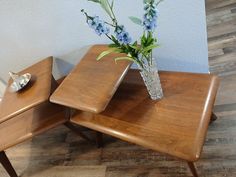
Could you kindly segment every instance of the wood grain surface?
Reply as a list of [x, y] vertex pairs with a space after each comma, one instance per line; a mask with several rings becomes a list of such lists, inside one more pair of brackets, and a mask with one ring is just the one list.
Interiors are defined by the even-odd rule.
[[209, 74], [200, 74], [169, 72], [160, 72], [160, 76], [165, 96], [162, 100], [156, 102], [151, 100], [148, 95], [145, 87], [138, 70], [130, 70], [105, 111], [99, 115], [80, 111], [71, 119], [72, 122], [113, 136], [129, 142], [133, 143], [175, 156], [185, 160], [193, 162], [199, 159], [207, 131], [208, 126], [212, 112], [216, 94], [218, 89], [219, 81], [217, 77]]
[[[17, 93], [10, 93], [7, 89], [4, 95], [3, 100], [0, 104], [1, 112], [0, 132], [0, 151], [4, 150], [31, 138], [56, 126], [64, 123], [68, 121], [68, 117], [65, 116], [65, 108], [61, 106], [50, 103], [48, 99], [50, 95], [56, 88], [58, 84], [54, 79], [52, 75], [52, 56], [41, 61], [22, 71], [21, 73], [30, 72], [33, 76], [33, 80], [28, 87], [21, 91]], [[7, 132], [11, 132], [7, 136], [6, 135]], [[9, 83], [10, 85], [11, 81], [10, 79]]]
[[12, 79], [9, 80], [7, 89], [6, 90], [3, 97], [2, 101], [0, 105], [0, 123], [1, 123], [37, 105], [45, 101], [49, 98], [51, 92], [52, 64], [53, 58], [49, 57], [30, 67], [26, 69], [19, 73], [20, 74], [29, 73], [32, 75], [32, 79], [30, 83], [21, 91], [16, 93], [12, 93], [8, 91], [8, 86], [12, 83]]
[[50, 98], [51, 102], [77, 109], [91, 112], [98, 113], [102, 112], [106, 107], [126, 73], [130, 66], [131, 62], [127, 61], [121, 61], [116, 64], [114, 58], [120, 55], [112, 54], [99, 61], [96, 61], [97, 56], [103, 51], [109, 48], [104, 45], [94, 45], [83, 58], [80, 62], [66, 78]]
[[[60, 126], [32, 139], [32, 141], [28, 141], [7, 150], [7, 154], [18, 173], [22, 175], [29, 174], [30, 177], [39, 173], [43, 170], [56, 166], [70, 166], [82, 168], [85, 166], [106, 166], [106, 174], [102, 177], [192, 177], [192, 175], [187, 167], [186, 163], [172, 157], [132, 144], [108, 136], [104, 136], [104, 149], [98, 149], [75, 134], [63, 126]], [[236, 177], [236, 140], [235, 136], [236, 132], [236, 71], [234, 63], [236, 59], [235, 53], [236, 49], [236, 32], [229, 33], [229, 28], [221, 28], [225, 21], [229, 21], [233, 24], [236, 20], [236, 0], [206, 0], [207, 20], [208, 26], [215, 26], [208, 29], [208, 33], [221, 30], [221, 32], [210, 38], [208, 43], [209, 45], [210, 65], [211, 72], [215, 73], [221, 76], [221, 82], [214, 111], [218, 117], [217, 121], [210, 125], [203, 151], [200, 159], [196, 164], [200, 177]], [[1, 165], [0, 166], [0, 177], [9, 177]], [[78, 174], [77, 169], [70, 169], [71, 173]], [[83, 171], [84, 176], [91, 174], [88, 168], [87, 173]], [[91, 131], [84, 130], [84, 133], [93, 135]], [[54, 169], [55, 173], [57, 173], [57, 169]], [[235, 31], [235, 27], [231, 26]]]
[[50, 129], [51, 129], [68, 121], [68, 120], [65, 116], [65, 112], [63, 107], [61, 106], [55, 105], [48, 102], [45, 102], [40, 104], [35, 107], [28, 110], [8, 120], [1, 123], [0, 126], [0, 151], [5, 150], [26, 140], [28, 140], [33, 137]]

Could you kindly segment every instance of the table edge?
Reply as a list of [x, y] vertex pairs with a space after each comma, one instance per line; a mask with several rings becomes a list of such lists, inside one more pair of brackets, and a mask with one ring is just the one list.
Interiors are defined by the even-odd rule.
[[[193, 162], [197, 161], [200, 157], [207, 133], [208, 128], [207, 128], [209, 124], [211, 115], [214, 105], [215, 98], [219, 87], [220, 81], [219, 77], [213, 74], [201, 74], [203, 75], [207, 75], [212, 78], [209, 84], [209, 89], [208, 100], [206, 104], [205, 105], [205, 112], [202, 114], [201, 121], [204, 120], [205, 122], [204, 126], [206, 131], [203, 133], [199, 133], [201, 137], [196, 137], [196, 139], [200, 139], [200, 143], [195, 140], [194, 144], [194, 148], [191, 154], [188, 155], [182, 154], [175, 155], [175, 157], [192, 162]], [[155, 150], [156, 145], [151, 143], [147, 143], [140, 138], [138, 138], [132, 135], [128, 135], [123, 133], [123, 132], [118, 131], [114, 131], [112, 128], [103, 126], [101, 125], [95, 124], [88, 122], [83, 121], [83, 120], [78, 123], [78, 121], [76, 121], [76, 117], [73, 117], [69, 120], [73, 123], [101, 132], [115, 137], [122, 140], [136, 144], [137, 144], [138, 141], [140, 143], [138, 145]], [[156, 150], [156, 151], [174, 156], [173, 154], [169, 153], [164, 149], [159, 148], [161, 149]], [[170, 72], [173, 73], [187, 73], [185, 72]], [[171, 73], [168, 71], [160, 71], [166, 73]], [[189, 73], [192, 74], [199, 74], [197, 73]]]
[[[41, 99], [34, 103], [24, 107], [21, 109], [13, 113], [3, 117], [0, 119], [0, 123], [2, 123], [9, 120], [10, 119], [14, 118], [14, 117], [19, 115], [20, 114], [25, 112], [30, 109], [31, 109], [36, 106], [43, 103], [44, 102], [49, 100], [50, 94], [52, 88], [52, 84], [49, 89], [49, 91], [48, 98], [46, 99]], [[26, 70], [30, 67], [44, 61], [44, 60], [48, 60], [52, 63], [50, 63], [51, 71], [53, 67], [53, 56], [49, 56], [40, 61], [32, 65], [25, 68], [21, 71], [19, 72], [25, 72], [25, 70]], [[49, 81], [51, 84], [52, 80], [52, 76], [53, 77], [52, 73], [51, 73], [50, 81]], [[7, 91], [7, 87], [5, 91], [5, 92]], [[9, 81], [8, 82], [9, 84]]]

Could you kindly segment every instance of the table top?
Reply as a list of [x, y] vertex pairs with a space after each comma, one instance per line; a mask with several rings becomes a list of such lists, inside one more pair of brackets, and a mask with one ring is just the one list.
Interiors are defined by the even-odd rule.
[[100, 53], [108, 49], [107, 45], [93, 45], [87, 53], [82, 59], [79, 63], [65, 79], [51, 96], [50, 99], [51, 102], [81, 110], [96, 113], [100, 113], [105, 109], [123, 78], [127, 72], [132, 62], [126, 61], [120, 61], [115, 64], [114, 58], [120, 56], [117, 54], [111, 54], [98, 61], [96, 59]]
[[104, 112], [100, 114], [95, 114], [79, 111], [70, 119], [75, 123], [121, 139], [136, 144], [161, 152], [192, 162], [196, 161], [200, 156], [210, 119], [219, 83], [218, 77], [208, 74], [197, 74], [173, 72], [159, 72], [164, 93], [164, 99], [157, 101], [152, 101], [149, 97], [138, 70], [130, 70], [111, 101]]
[[2, 101], [0, 105], [0, 123], [1, 123], [21, 113], [26, 111], [39, 104], [45, 101], [49, 98], [51, 90], [52, 68], [53, 57], [49, 57], [20, 72], [18, 73], [20, 74], [29, 73], [32, 75], [32, 79], [28, 85], [22, 90], [16, 93], [12, 93], [7, 90], [12, 82], [12, 79], [9, 80], [7, 89], [6, 90], [3, 97]]

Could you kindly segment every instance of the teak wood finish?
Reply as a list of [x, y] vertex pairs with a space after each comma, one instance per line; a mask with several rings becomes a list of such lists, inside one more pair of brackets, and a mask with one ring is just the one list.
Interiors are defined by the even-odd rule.
[[89, 128], [121, 139], [133, 143], [161, 152], [180, 158], [189, 162], [194, 162], [198, 160], [200, 156], [210, 120], [219, 82], [218, 77], [207, 74], [198, 74], [171, 72], [160, 72], [160, 75], [165, 97], [159, 101], [152, 101], [148, 95], [145, 87], [137, 70], [131, 70], [125, 78], [105, 111], [100, 114], [95, 114], [87, 112], [79, 111], [71, 118], [72, 122]]
[[0, 154], [0, 162], [6, 170], [10, 176], [11, 177], [17, 177], [17, 174], [11, 164], [9, 160], [4, 151], [1, 151]]
[[188, 162], [188, 165], [190, 170], [193, 175], [193, 177], [198, 177], [198, 174], [195, 166], [193, 162]]
[[[7, 87], [5, 94], [4, 92], [4, 94], [1, 105], [0, 106], [0, 123], [1, 123], [29, 109], [46, 101], [49, 97], [51, 92], [52, 72], [52, 56], [20, 72], [19, 74], [28, 73], [32, 74], [32, 79], [29, 85], [24, 89], [18, 93], [13, 93], [9, 92]], [[12, 83], [12, 79], [10, 79], [8, 83], [8, 88], [11, 83]]]
[[82, 59], [80, 62], [66, 78], [50, 98], [51, 102], [63, 105], [68, 107], [90, 112], [97, 113], [104, 111], [116, 90], [129, 68], [132, 62], [127, 61], [123, 61], [116, 63], [114, 62], [114, 58], [117, 57], [117, 54], [112, 54], [104, 58], [100, 61], [96, 61], [96, 59], [101, 52], [106, 50], [109, 48], [105, 45], [94, 45]]
[[34, 108], [30, 109], [19, 115], [0, 124], [0, 152], [29, 139], [54, 127], [61, 124], [65, 123], [67, 120], [64, 115], [64, 110], [61, 106], [51, 104], [51, 103], [46, 102], [39, 105]]
[[[112, 57], [107, 57], [108, 63], [107, 67], [102, 63], [102, 68], [109, 68], [105, 73], [101, 70], [100, 66], [95, 65], [95, 59], [99, 53], [107, 48], [106, 46], [98, 45], [93, 47], [59, 87], [51, 97], [50, 101], [72, 108], [79, 110], [76, 114], [71, 116], [71, 122], [121, 139], [136, 144], [183, 159], [187, 161], [193, 175], [197, 177], [197, 173], [193, 163], [199, 159], [209, 124], [211, 119], [213, 107], [219, 83], [218, 77], [208, 74], [201, 74], [170, 72], [160, 72], [161, 80], [164, 90], [165, 97], [158, 102], [150, 100], [142, 80], [137, 70], [131, 70], [110, 103], [111, 98], [126, 73], [130, 63], [120, 67], [119, 72], [112, 70]], [[101, 141], [102, 137], [98, 135], [97, 142]], [[112, 73], [116, 77], [110, 77]], [[94, 71], [99, 72], [94, 75]], [[112, 83], [107, 85], [104, 83]]]
[[[47, 130], [66, 121], [64, 107], [53, 104], [48, 101], [51, 93], [56, 87], [56, 82], [52, 76], [52, 57], [49, 57], [34, 65], [22, 71], [21, 73], [31, 73], [33, 77], [32, 82], [24, 89], [18, 93], [12, 93], [7, 90], [12, 81], [10, 78], [8, 85], [2, 101], [0, 105], [0, 151], [4, 150], [36, 135], [37, 134]], [[6, 132], [11, 132], [7, 137]]]
[[[34, 65], [24, 70], [19, 73], [32, 73], [33, 78], [28, 86], [18, 93], [12, 93], [7, 90], [12, 81], [10, 80], [2, 101], [0, 104], [0, 150], [2, 152], [8, 148], [20, 143], [31, 138], [36, 135], [68, 121], [68, 119], [65, 115], [65, 111], [64, 107], [50, 103], [49, 98], [50, 94], [56, 89], [57, 84], [52, 75], [52, 57], [49, 57]], [[8, 163], [3, 165], [5, 167], [9, 167]], [[14, 172], [9, 173], [9, 175], [14, 176]], [[4, 159], [3, 163], [7, 161]], [[5, 169], [9, 172], [7, 168]]]
[[[219, 82], [218, 78], [212, 75], [204, 74], [197, 74], [173, 72], [161, 72], [160, 74], [165, 96], [161, 101], [151, 101], [142, 80], [137, 70], [131, 70], [118, 90], [110, 103], [110, 100], [130, 66], [129, 62], [124, 63], [120, 66], [108, 64], [104, 73], [96, 75], [89, 75], [89, 72], [97, 74], [98, 70], [94, 71], [95, 66], [94, 60], [99, 52], [107, 47], [99, 45], [93, 47], [80, 63], [64, 81], [51, 98], [53, 102], [81, 110], [71, 117], [71, 122], [81, 125], [100, 132], [105, 133], [129, 142], [133, 143], [186, 160], [194, 176], [198, 176], [193, 163], [199, 159], [206, 134], [208, 125], [210, 121], [213, 106]], [[0, 129], [1, 143], [0, 150], [2, 151], [52, 127], [66, 122], [69, 117], [65, 115], [64, 108], [48, 102], [48, 98], [57, 85], [51, 74], [52, 62], [52, 58], [49, 58], [21, 72], [29, 72], [36, 78], [34, 82], [20, 94], [6, 92], [1, 106], [1, 119]], [[16, 105], [11, 109], [6, 109], [4, 113], [4, 108], [8, 108], [12, 100], [16, 100]], [[16, 131], [7, 139], [3, 135], [4, 132], [14, 131]], [[108, 75], [111, 76], [104, 82], [98, 82]], [[45, 77], [47, 82], [38, 83], [38, 81]], [[101, 142], [102, 135], [98, 133], [97, 140]], [[109, 56], [107, 60], [114, 62]], [[36, 94], [42, 90], [44, 94]], [[37, 74], [41, 74], [40, 78]], [[94, 89], [97, 84], [99, 86]], [[102, 95], [98, 95], [101, 91]], [[75, 96], [79, 93], [79, 97]], [[106, 111], [102, 112], [106, 107]]]
[[[236, 85], [236, 59], [236, 29], [233, 23], [236, 19], [235, 0], [226, 0], [222, 1], [212, 0], [207, 0], [206, 3], [207, 12], [208, 32], [213, 34], [208, 40], [209, 46], [210, 66], [211, 72], [221, 75], [221, 88], [219, 91], [217, 101], [214, 110], [219, 119], [210, 126], [202, 157], [205, 158], [197, 163], [199, 173], [203, 176], [212, 176], [216, 177], [229, 176], [236, 176], [236, 159], [235, 155], [236, 151], [236, 141], [235, 137], [236, 127], [236, 116], [235, 112], [236, 108], [236, 95], [235, 91]], [[40, 146], [43, 144], [59, 147], [56, 152], [66, 151], [62, 158], [60, 153], [55, 153], [55, 149], [47, 152], [54, 155], [53, 159], [54, 161], [53, 166], [64, 165], [63, 169], [67, 167], [77, 175], [78, 171], [74, 169], [70, 169], [70, 165], [76, 168], [81, 168], [81, 164], [87, 164], [90, 168], [86, 170], [86, 174], [90, 174], [91, 169], [95, 165], [99, 164], [98, 168], [106, 166], [106, 175], [100, 174], [105, 177], [122, 176], [154, 176], [167, 176], [171, 177], [182, 176], [190, 176], [188, 172], [182, 167], [183, 163], [178, 163], [177, 159], [171, 157], [167, 158], [161, 154], [130, 144], [122, 142], [108, 136], [103, 137], [105, 142], [114, 142], [106, 144], [101, 154], [96, 149], [89, 145], [86, 146], [89, 152], [84, 154], [77, 159], [73, 156], [84, 153], [85, 147], [74, 143], [78, 140], [76, 136], [71, 137], [71, 132], [61, 126], [41, 136], [34, 141], [25, 143], [21, 146], [15, 147], [8, 153], [14, 161], [19, 162], [14, 165], [17, 169], [24, 169], [25, 164], [32, 163], [24, 172], [24, 176], [29, 171], [37, 172], [41, 170], [41, 166], [47, 167], [52, 165], [52, 157], [48, 156], [43, 158], [41, 154], [46, 150]], [[64, 137], [65, 135], [69, 137], [70, 141], [57, 137]], [[28, 150], [35, 154], [30, 160], [31, 155]], [[99, 159], [99, 163], [94, 161], [94, 159]], [[69, 144], [69, 148], [63, 144]], [[34, 145], [33, 149], [30, 145]]]

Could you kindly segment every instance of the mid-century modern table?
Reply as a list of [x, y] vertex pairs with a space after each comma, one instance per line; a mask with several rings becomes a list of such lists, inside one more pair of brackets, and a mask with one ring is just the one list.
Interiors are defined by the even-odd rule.
[[[56, 87], [56, 83], [52, 76], [52, 57], [50, 57], [22, 71], [21, 73], [31, 73], [33, 78], [29, 85], [24, 89], [18, 93], [12, 93], [8, 91], [8, 88], [7, 89], [0, 104], [0, 161], [7, 171], [11, 177], [18, 177], [15, 171], [12, 167], [4, 151], [5, 150], [13, 146], [31, 138], [36, 135], [68, 121], [65, 115], [64, 107], [50, 103], [49, 101], [49, 97]], [[12, 80], [9, 80], [8, 86], [12, 83]]]
[[[219, 80], [216, 76], [208, 74], [200, 74], [173, 72], [160, 72], [160, 77], [164, 92], [164, 98], [158, 101], [152, 101], [149, 97], [142, 80], [137, 70], [130, 70], [121, 84], [123, 77], [122, 70], [126, 73], [127, 67], [131, 64], [126, 62], [122, 62], [117, 65], [111, 62], [114, 56], [108, 57], [95, 65], [93, 61], [99, 53], [98, 51], [105, 48], [103, 46], [94, 46], [92, 49], [67, 77], [50, 97], [50, 101], [59, 104], [78, 110], [70, 115], [70, 121], [74, 123], [115, 137], [153, 150], [171, 155], [187, 161], [193, 176], [198, 177], [194, 164], [200, 157], [207, 131], [208, 126], [211, 119], [214, 102], [219, 84]], [[112, 96], [120, 83], [121, 83], [113, 98]], [[108, 62], [107, 67], [103, 67], [105, 62]]]
[[109, 102], [129, 69], [131, 62], [127, 61], [121, 61], [116, 64], [112, 58], [117, 57], [117, 54], [112, 54], [108, 57], [104, 57], [104, 59], [100, 61], [96, 61], [97, 55], [109, 48], [105, 45], [94, 45], [82, 59], [76, 67], [72, 71], [64, 80], [50, 98], [52, 102], [63, 105], [73, 108], [90, 112], [97, 113], [104, 111]]
[[[129, 70], [131, 63], [127, 61], [122, 61], [116, 64], [112, 59], [116, 56], [105, 57], [102, 61], [98, 62], [95, 60], [99, 53], [107, 48], [107, 46], [101, 45], [94, 45], [80, 62], [59, 86], [52, 76], [52, 57], [48, 58], [28, 68], [20, 73], [30, 72], [34, 78], [25, 89], [18, 93], [5, 92], [0, 108], [0, 161], [8, 172], [11, 177], [16, 177], [17, 175], [5, 154], [4, 150], [12, 146], [24, 141], [57, 125], [64, 124], [69, 128], [75, 131], [81, 136], [87, 139], [82, 133], [75, 130], [74, 124], [80, 125], [94, 130], [99, 132], [96, 140], [101, 142], [103, 133], [161, 152], [186, 160], [194, 176], [198, 176], [193, 163], [199, 159], [211, 117], [215, 98], [218, 87], [219, 81], [217, 77], [209, 74], [199, 74], [172, 72], [160, 72], [161, 81], [163, 86], [164, 94], [164, 99], [157, 101], [152, 101], [149, 97], [142, 80], [137, 70]], [[51, 102], [59, 104], [58, 106], [49, 102], [49, 96]], [[13, 81], [9, 80], [8, 86]]]
[[[32, 74], [32, 79], [29, 85], [21, 91], [17, 93], [11, 93], [8, 89], [13, 80], [9, 80], [7, 89], [0, 104], [0, 162], [9, 174], [12, 177], [16, 177], [17, 175], [6, 155], [4, 151], [9, 148], [24, 141], [29, 139], [54, 127], [63, 124], [77, 134], [86, 140], [91, 141], [88, 137], [81, 132], [72, 124], [68, 121], [70, 115], [68, 109], [63, 106], [57, 105], [49, 102], [49, 98], [51, 94], [55, 90], [62, 79], [58, 81], [55, 81], [52, 75], [52, 68], [53, 58], [49, 57], [20, 72], [19, 74], [29, 73]], [[97, 62], [94, 58], [94, 56], [101, 52], [107, 46], [102, 46], [100, 47], [93, 47], [85, 57], [85, 60], [80, 61], [80, 69], [88, 74], [88, 77], [96, 78], [99, 74], [99, 78], [103, 78], [110, 73], [109, 78], [110, 83], [106, 86], [100, 81], [97, 83], [91, 81], [91, 86], [99, 88], [104, 88], [98, 90], [103, 90], [104, 96], [110, 88], [113, 88], [113, 93], [109, 92], [110, 96], [105, 99], [110, 100], [115, 91], [118, 84], [123, 78], [129, 67], [130, 63], [125, 62], [121, 64], [111, 66], [112, 60], [109, 62], [105, 62], [101, 64], [94, 70], [95, 65]], [[80, 100], [79, 104], [90, 102], [94, 104], [95, 102], [86, 98], [86, 93], [84, 99], [78, 99]], [[98, 105], [98, 109], [104, 109], [108, 101], [104, 101], [102, 105], [99, 99], [100, 108]], [[90, 80], [80, 80], [80, 85], [85, 84], [88, 86]], [[68, 87], [75, 91], [73, 84]], [[97, 92], [97, 97], [103, 93], [101, 92]], [[100, 135], [98, 132], [97, 136], [97, 140], [99, 140]], [[81, 78], [76, 76], [72, 79]], [[80, 90], [81, 93], [87, 92], [85, 91]], [[100, 71], [107, 71], [105, 73]]]

